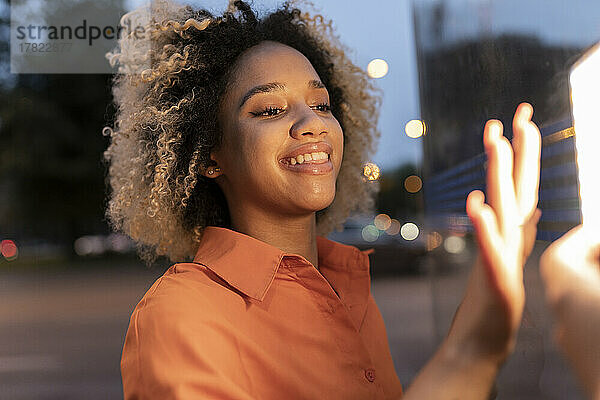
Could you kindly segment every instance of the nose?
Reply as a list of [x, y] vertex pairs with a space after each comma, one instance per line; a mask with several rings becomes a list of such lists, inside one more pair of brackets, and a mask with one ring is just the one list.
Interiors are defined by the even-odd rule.
[[318, 115], [316, 111], [311, 108], [307, 105], [303, 105], [297, 113], [297, 118], [296, 120], [290, 129], [290, 136], [296, 139], [300, 139], [303, 137], [312, 136], [317, 137], [327, 134], [327, 126], [323, 119]]

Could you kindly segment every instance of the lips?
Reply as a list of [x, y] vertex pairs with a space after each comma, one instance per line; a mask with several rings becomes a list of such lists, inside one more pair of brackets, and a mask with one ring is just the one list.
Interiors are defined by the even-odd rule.
[[308, 143], [297, 147], [282, 157], [279, 158], [280, 163], [282, 161], [288, 160], [291, 158], [295, 158], [299, 155], [309, 154], [322, 152], [326, 153], [330, 156], [332, 152], [332, 147], [328, 143], [324, 142], [314, 142]]
[[281, 162], [279, 165], [283, 168], [290, 171], [314, 175], [324, 175], [329, 173], [333, 170], [333, 166], [332, 161], [328, 160], [320, 163], [312, 163], [312, 162], [294, 165]]
[[333, 169], [333, 165], [330, 159], [332, 149], [330, 145], [324, 142], [314, 142], [298, 146], [279, 160], [279, 165], [285, 169], [295, 172], [305, 173], [313, 175], [322, 175], [330, 173]]

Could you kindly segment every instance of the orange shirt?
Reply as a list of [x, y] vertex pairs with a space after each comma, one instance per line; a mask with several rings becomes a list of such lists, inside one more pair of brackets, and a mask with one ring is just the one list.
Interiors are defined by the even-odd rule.
[[208, 227], [193, 262], [172, 265], [151, 287], [134, 309], [126, 336], [121, 363], [125, 399], [221, 399], [225, 400], [270, 399], [399, 399], [403, 389], [394, 370], [383, 319], [371, 294], [368, 253], [321, 237], [317, 238], [319, 271], [302, 256], [286, 253], [275, 247], [251, 237], [225, 228]]

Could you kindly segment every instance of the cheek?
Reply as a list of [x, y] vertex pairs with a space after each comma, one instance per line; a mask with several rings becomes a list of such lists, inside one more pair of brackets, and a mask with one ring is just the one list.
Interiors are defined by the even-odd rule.
[[331, 140], [333, 143], [338, 155], [337, 155], [334, 166], [339, 173], [339, 171], [343, 157], [344, 149], [344, 137], [343, 132], [337, 120], [335, 120], [332, 127], [330, 131], [332, 134]]
[[223, 137], [219, 151], [216, 155], [217, 157], [217, 162], [221, 167], [224, 173], [228, 176], [227, 180], [231, 181], [235, 185], [246, 180], [245, 174], [249, 173], [249, 161], [252, 159], [246, 138], [241, 133], [239, 126], [227, 131]]
[[239, 166], [248, 169], [247, 173], [251, 173], [251, 171], [263, 170], [266, 163], [272, 162], [276, 158], [276, 154], [280, 144], [281, 136], [280, 134], [281, 130], [276, 124], [263, 125], [263, 124], [250, 123], [240, 124], [237, 133], [236, 143], [237, 141], [236, 149], [233, 155], [234, 160]]

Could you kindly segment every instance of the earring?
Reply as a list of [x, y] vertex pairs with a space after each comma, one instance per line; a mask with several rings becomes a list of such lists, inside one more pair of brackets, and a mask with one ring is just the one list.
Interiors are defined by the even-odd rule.
[[220, 170], [220, 168], [218, 167], [214, 168], [214, 169], [212, 168], [207, 171], [207, 172], [209, 175], [213, 175], [215, 172], [219, 172]]

